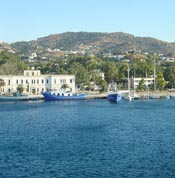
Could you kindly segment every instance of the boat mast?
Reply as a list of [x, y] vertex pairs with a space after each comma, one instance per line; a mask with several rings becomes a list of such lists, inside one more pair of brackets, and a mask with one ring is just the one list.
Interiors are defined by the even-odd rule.
[[156, 90], [156, 71], [155, 58], [155, 52], [154, 54], [154, 93]]
[[129, 74], [130, 70], [129, 67], [129, 63], [128, 66], [128, 71], [127, 69], [128, 73], [128, 92], [130, 92], [130, 79]]

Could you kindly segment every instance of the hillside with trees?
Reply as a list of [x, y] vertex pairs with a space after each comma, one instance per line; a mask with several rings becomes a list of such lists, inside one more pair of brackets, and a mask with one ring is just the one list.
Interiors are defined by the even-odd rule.
[[112, 33], [85, 32], [65, 32], [67, 33], [55, 34], [51, 35], [27, 42], [22, 41], [22, 42], [11, 43], [12, 48], [15, 49], [18, 54], [25, 54], [31, 52], [42, 52], [47, 50], [48, 48], [52, 50], [55, 49], [59, 49], [63, 51], [69, 51], [73, 50], [75, 51], [84, 50], [90, 48], [92, 54], [95, 55], [106, 52], [110, 52], [114, 54], [129, 50], [134, 50], [151, 53], [162, 53], [166, 55], [175, 56], [175, 43], [170, 43], [159, 40], [154, 38], [146, 37], [136, 37], [130, 34], [120, 32]]
[[[40, 70], [44, 74], [74, 74], [76, 77], [76, 84], [83, 89], [95, 90], [94, 86], [100, 86], [101, 91], [105, 91], [109, 83], [113, 81], [117, 83], [119, 88], [127, 88], [128, 65], [130, 68], [130, 77], [152, 77], [154, 69], [154, 53], [157, 53], [156, 58], [157, 88], [161, 90], [168, 88], [175, 88], [175, 62], [168, 63], [168, 62], [162, 60], [162, 56], [157, 54], [163, 54], [174, 58], [175, 44], [173, 43], [168, 43], [152, 38], [135, 37], [132, 35], [124, 33], [108, 33], [68, 32], [66, 33], [52, 35], [27, 42], [17, 42], [7, 46], [9, 47], [0, 53], [0, 75], [4, 74], [8, 75], [9, 74], [16, 75], [22, 73], [24, 69], [33, 67]], [[123, 55], [125, 60], [119, 60], [113, 55]], [[103, 55], [105, 54], [112, 54], [113, 58]], [[33, 55], [33, 60], [29, 60], [29, 55]], [[143, 89], [144, 83], [142, 80], [141, 89]], [[104, 79], [100, 74], [104, 73]]]
[[20, 59], [18, 55], [4, 51], [0, 53], [0, 75], [13, 75], [22, 74], [23, 72], [23, 70], [27, 68], [27, 65], [22, 61]]

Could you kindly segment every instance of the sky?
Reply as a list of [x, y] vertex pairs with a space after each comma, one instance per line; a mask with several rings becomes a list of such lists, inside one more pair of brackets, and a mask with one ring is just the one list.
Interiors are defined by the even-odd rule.
[[53, 34], [68, 32], [77, 32], [81, 31], [88, 32], [122, 32], [131, 34], [135, 36], [144, 37], [151, 37], [168, 42], [175, 42], [175, 0], [5, 0], [1, 0], [0, 4], [0, 40], [9, 43], [20, 41], [28, 41]]

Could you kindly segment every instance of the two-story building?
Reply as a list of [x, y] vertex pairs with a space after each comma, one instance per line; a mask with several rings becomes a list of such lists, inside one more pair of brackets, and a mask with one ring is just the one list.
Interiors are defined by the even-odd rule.
[[131, 87], [135, 89], [137, 88], [141, 80], [144, 79], [144, 82], [147, 87], [150, 87], [153, 83], [154, 85], [154, 77], [144, 78], [139, 77], [141, 78], [136, 77], [138, 78], [131, 78]]
[[63, 84], [67, 84], [67, 85], [72, 92], [75, 92], [75, 75], [44, 75], [40, 73], [40, 70], [25, 70], [23, 74], [24, 75], [15, 75], [17, 76], [11, 75], [0, 75], [0, 79], [4, 80], [5, 84], [5, 86], [2, 86], [1, 89], [1, 93], [5, 93], [14, 92], [16, 91], [18, 86], [21, 85], [22, 85], [24, 89], [24, 93], [33, 94], [39, 94], [43, 91], [54, 90], [59, 90], [62, 86]]

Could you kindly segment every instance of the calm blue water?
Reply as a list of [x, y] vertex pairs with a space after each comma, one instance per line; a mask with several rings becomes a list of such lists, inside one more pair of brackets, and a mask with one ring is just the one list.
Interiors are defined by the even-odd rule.
[[131, 102], [123, 101], [117, 104], [112, 104], [105, 100], [73, 101], [51, 102], [40, 102], [34, 101], [32, 102], [0, 103], [0, 177], [9, 178], [13, 177], [52, 178], [129, 178], [168, 178], [175, 177], [175, 100], [147, 101], [137, 101]]

